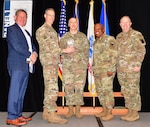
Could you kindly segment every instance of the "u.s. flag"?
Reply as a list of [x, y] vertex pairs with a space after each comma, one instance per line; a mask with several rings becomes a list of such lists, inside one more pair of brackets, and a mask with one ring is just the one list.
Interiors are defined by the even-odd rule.
[[[59, 38], [61, 38], [67, 31], [66, 15], [66, 9], [65, 4], [65, 0], [61, 0], [61, 10], [60, 15], [59, 28]], [[58, 69], [58, 75], [62, 82], [62, 64], [61, 55], [60, 57], [60, 61]]]
[[66, 33], [67, 29], [66, 17], [66, 13], [65, 2], [64, 0], [61, 0], [61, 9], [60, 16], [59, 29], [59, 36], [60, 38]]

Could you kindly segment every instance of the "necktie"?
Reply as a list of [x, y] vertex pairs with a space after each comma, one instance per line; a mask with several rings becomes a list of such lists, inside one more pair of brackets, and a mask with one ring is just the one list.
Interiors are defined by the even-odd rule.
[[[29, 52], [33, 53], [32, 52], [32, 46], [31, 41], [31, 37], [28, 31], [26, 29], [25, 31], [25, 37], [26, 37], [29, 49]], [[32, 73], [33, 73], [33, 65], [31, 60], [29, 63], [29, 72]]]

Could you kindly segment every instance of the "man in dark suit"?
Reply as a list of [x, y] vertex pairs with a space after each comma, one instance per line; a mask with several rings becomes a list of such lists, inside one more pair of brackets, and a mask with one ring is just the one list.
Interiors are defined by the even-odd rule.
[[27, 118], [22, 115], [22, 113], [24, 97], [26, 90], [28, 82], [29, 76], [29, 72], [33, 73], [33, 66], [36, 61], [38, 56], [36, 50], [36, 49], [32, 41], [30, 34], [24, 28], [25, 24], [26, 26], [27, 18], [27, 13], [25, 10], [21, 9], [20, 9], [18, 10], [17, 10], [14, 17], [15, 23], [14, 25], [10, 26], [7, 30], [8, 53], [7, 66], [10, 77], [10, 85], [8, 97], [8, 116], [6, 122], [8, 124], [14, 125], [18, 126], [27, 124], [27, 122], [31, 120], [31, 118]]

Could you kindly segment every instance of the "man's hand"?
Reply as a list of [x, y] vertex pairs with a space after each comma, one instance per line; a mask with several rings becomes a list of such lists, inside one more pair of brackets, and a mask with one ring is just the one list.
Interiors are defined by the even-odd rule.
[[35, 61], [36, 62], [38, 55], [36, 52], [33, 52], [30, 57], [30, 59], [34, 65]]
[[140, 67], [134, 67], [134, 72], [139, 72], [140, 71]]
[[74, 52], [75, 49], [74, 46], [70, 46], [65, 49], [63, 49], [63, 52], [66, 53], [70, 53]]
[[113, 74], [113, 72], [107, 71], [107, 75], [110, 76], [114, 75]]

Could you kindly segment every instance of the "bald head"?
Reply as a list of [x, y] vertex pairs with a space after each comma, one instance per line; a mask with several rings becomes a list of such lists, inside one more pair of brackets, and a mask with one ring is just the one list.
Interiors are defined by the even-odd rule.
[[120, 26], [122, 30], [122, 32], [126, 32], [125, 33], [129, 31], [132, 24], [131, 20], [129, 16], [123, 16], [120, 20]]
[[125, 20], [129, 20], [127, 21], [131, 22], [131, 20], [129, 16], [124, 16], [120, 19], [120, 23], [121, 22]]

